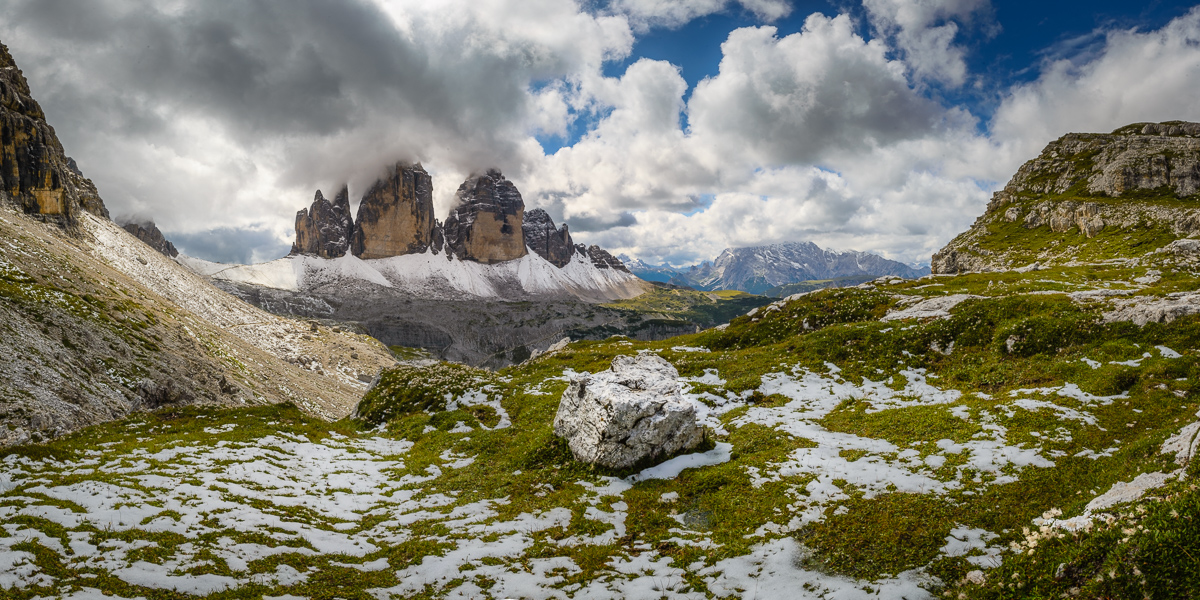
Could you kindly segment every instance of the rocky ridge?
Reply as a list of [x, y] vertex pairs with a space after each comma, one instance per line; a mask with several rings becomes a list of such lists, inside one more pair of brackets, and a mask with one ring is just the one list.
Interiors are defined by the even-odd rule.
[[173, 258], [178, 256], [179, 252], [171, 242], [167, 240], [154, 222], [150, 221], [136, 223], [133, 222], [124, 224], [123, 228], [132, 235], [164, 255]]
[[810, 242], [793, 242], [763, 246], [725, 249], [715, 260], [690, 267], [677, 269], [664, 265], [654, 266], [639, 261], [634, 273], [645, 278], [707, 291], [726, 289], [762, 294], [773, 288], [804, 281], [837, 279], [857, 277], [863, 280], [886, 275], [915, 278], [925, 275], [927, 271], [864, 252], [850, 251], [842, 252], [823, 249]]
[[[1139, 123], [1120, 128], [1109, 134], [1070, 133], [1048, 144], [1038, 157], [1025, 163], [1002, 190], [995, 192], [985, 211], [970, 228], [932, 256], [932, 269], [936, 274], [1004, 270], [1032, 264], [1086, 262], [1090, 259], [1082, 251], [1095, 237], [1111, 238], [1133, 234], [1135, 248], [1107, 248], [1101, 254], [1110, 258], [1133, 259], [1176, 239], [1200, 235], [1200, 123]], [[1035, 250], [1015, 251], [999, 241], [1006, 235], [1015, 235], [1015, 227], [1051, 232]]]
[[74, 161], [66, 156], [53, 128], [45, 120], [45, 114], [31, 94], [27, 81], [13, 60], [6, 46], [0, 43], [0, 199], [13, 203], [24, 212], [71, 229], [77, 224], [80, 210], [108, 219], [109, 215], [94, 185], [80, 171]]

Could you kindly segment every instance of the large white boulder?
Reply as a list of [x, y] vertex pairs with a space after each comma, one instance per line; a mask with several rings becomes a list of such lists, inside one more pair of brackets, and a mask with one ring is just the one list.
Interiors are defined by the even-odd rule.
[[697, 422], [694, 407], [684, 399], [676, 370], [670, 363], [655, 354], [646, 353], [635, 356], [617, 356], [609, 370], [594, 374], [586, 374], [573, 379], [563, 396], [554, 423], [555, 434], [566, 439], [573, 454], [578, 460], [612, 469], [621, 470], [654, 462], [696, 447], [704, 440], [704, 430]]

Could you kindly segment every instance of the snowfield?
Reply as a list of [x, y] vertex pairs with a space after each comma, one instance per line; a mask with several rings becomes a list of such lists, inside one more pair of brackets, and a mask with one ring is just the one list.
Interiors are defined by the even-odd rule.
[[350, 283], [364, 283], [410, 293], [424, 297], [511, 299], [514, 291], [524, 296], [574, 297], [590, 301], [609, 301], [636, 297], [645, 291], [644, 282], [630, 273], [614, 269], [597, 269], [586, 256], [576, 253], [568, 264], [560, 269], [532, 251], [522, 258], [489, 265], [428, 252], [368, 260], [349, 255], [334, 259], [303, 255], [295, 255], [256, 265], [228, 265], [180, 255], [176, 260], [195, 272], [214, 279], [291, 291], [309, 291], [322, 286]]
[[[745, 538], [756, 540], [747, 554], [679, 564], [649, 541], [615, 552], [594, 574], [580, 581], [579, 551], [619, 543], [634, 518], [626, 497], [637, 485], [674, 479], [686, 469], [703, 469], [730, 461], [733, 445], [721, 442], [711, 451], [681, 456], [625, 478], [602, 477], [574, 482], [569, 502], [532, 512], [508, 512], [509, 493], [463, 502], [450, 480], [487, 455], [454, 450], [484, 432], [513, 426], [500, 399], [486, 387], [449, 400], [448, 408], [487, 406], [497, 410], [498, 424], [477, 430], [460, 422], [449, 433], [451, 446], [422, 468], [409, 468], [414, 443], [375, 432], [353, 436], [335, 432], [295, 433], [273, 420], [277, 433], [247, 435], [248, 421], [236, 416], [201, 428], [198, 436], [171, 441], [171, 429], [151, 417], [125, 425], [122, 439], [89, 446], [80, 458], [62, 461], [10, 454], [0, 465], [0, 590], [59, 590], [53, 598], [100, 598], [99, 589], [77, 585], [100, 573], [133, 589], [172, 590], [196, 596], [246, 588], [301, 598], [304, 587], [331, 569], [362, 572], [364, 591], [381, 600], [424, 594], [448, 598], [699, 598], [706, 591], [717, 596], [816, 598], [927, 598], [929, 579], [918, 569], [868, 582], [799, 567], [805, 552], [791, 533], [838, 508], [852, 488], [871, 496], [894, 491], [940, 495], [1015, 482], [1026, 469], [1053, 468], [1056, 452], [1036, 444], [1014, 442], [999, 421], [1004, 412], [1045, 410], [1076, 429], [1097, 426], [1087, 407], [1108, 405], [1125, 396], [1095, 397], [1070, 386], [1018, 390], [993, 410], [978, 410], [961, 392], [932, 385], [923, 369], [902, 370], [903, 383], [844, 380], [834, 364], [824, 374], [796, 367], [764, 376], [759, 392], [787, 397], [787, 403], [772, 407], [750, 406], [742, 396], [693, 390], [686, 395], [710, 428], [761, 426], [814, 442], [771, 461], [766, 468], [744, 467], [757, 489], [771, 483], [786, 485], [793, 504]], [[848, 399], [863, 399], [871, 411], [940, 406], [959, 418], [983, 423], [983, 432], [960, 444], [947, 439], [916, 448], [825, 429], [821, 420]], [[998, 533], [960, 525], [947, 536], [941, 555], [964, 558], [982, 570], [996, 566], [1007, 549], [994, 542]], [[669, 544], [717, 551], [721, 546], [704, 527], [689, 527], [687, 514], [679, 514]], [[1097, 511], [1162, 484], [1168, 477], [1153, 473], [1117, 487], [1094, 503]], [[1195, 446], [1195, 424], [1177, 434], [1162, 450], [1190, 455]], [[725, 383], [712, 368], [701, 377], [681, 378], [684, 388]], [[39, 552], [49, 552], [63, 568], [50, 571]], [[672, 491], [657, 501], [671, 506], [680, 498]], [[1090, 514], [1059, 525], [1079, 527]], [[1062, 438], [1061, 432], [1045, 431], [1033, 437]]]

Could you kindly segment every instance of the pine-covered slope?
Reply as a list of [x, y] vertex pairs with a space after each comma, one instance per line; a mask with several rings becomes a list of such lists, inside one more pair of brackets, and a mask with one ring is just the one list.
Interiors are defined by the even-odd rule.
[[[1108, 134], [1069, 134], [1049, 144], [1038, 157], [1024, 164], [1004, 189], [995, 193], [984, 214], [966, 231], [933, 256], [932, 269], [937, 273], [1001, 270], [1051, 264], [1081, 264], [1120, 260], [1156, 259], [1153, 254], [1180, 239], [1200, 236], [1200, 124], [1180, 122], [1132, 124]], [[1196, 254], [1178, 246], [1163, 251], [1175, 255]]]

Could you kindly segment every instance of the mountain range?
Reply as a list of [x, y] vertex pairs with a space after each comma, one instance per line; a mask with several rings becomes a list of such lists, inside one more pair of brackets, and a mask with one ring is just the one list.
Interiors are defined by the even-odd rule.
[[601, 247], [574, 244], [566, 224], [558, 229], [546, 211], [535, 209], [526, 213], [522, 197], [514, 184], [494, 169], [471, 176], [458, 188], [455, 205], [443, 224], [433, 216], [432, 179], [419, 164], [398, 162], [363, 195], [356, 218], [351, 219], [348, 191], [344, 186], [331, 202], [318, 190], [311, 206], [296, 213], [296, 238], [289, 256], [262, 264], [229, 265], [183, 256], [178, 261], [214, 280], [287, 291], [342, 296], [358, 294], [427, 299], [459, 300], [486, 299], [517, 301], [534, 299], [600, 302], [636, 297], [650, 288]]
[[853, 285], [885, 275], [914, 279], [929, 273], [929, 269], [913, 267], [872, 254], [863, 252], [826, 250], [810, 242], [795, 242], [761, 246], [726, 249], [714, 260], [683, 268], [675, 268], [665, 264], [653, 265], [623, 256], [619, 257], [633, 273], [648, 281], [659, 281], [706, 291], [725, 289], [776, 296], [784, 295], [784, 286], [806, 282], [821, 282], [833, 285]]

